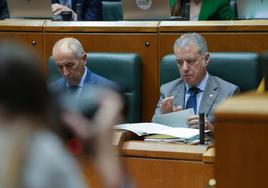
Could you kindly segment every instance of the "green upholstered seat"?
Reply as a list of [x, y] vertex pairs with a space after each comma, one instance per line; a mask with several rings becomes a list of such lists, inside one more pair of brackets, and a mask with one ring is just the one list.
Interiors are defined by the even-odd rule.
[[[87, 66], [91, 71], [111, 80], [117, 83], [121, 88], [123, 94], [126, 98], [128, 109], [126, 122], [139, 122], [141, 119], [141, 59], [139, 55], [134, 53], [87, 53]], [[55, 81], [57, 79], [61, 77], [54, 63], [52, 58], [50, 58], [48, 64], [48, 78], [49, 82]]]
[[124, 19], [122, 17], [122, 12], [121, 1], [102, 1], [102, 9], [103, 17], [103, 21], [116, 21]]
[[[262, 78], [261, 64], [259, 55], [257, 53], [243, 52], [215, 52], [210, 54], [210, 62], [208, 66], [208, 72], [211, 74], [219, 77], [234, 84], [239, 86], [241, 91], [253, 90], [257, 88]], [[170, 54], [165, 56], [161, 59], [160, 70], [160, 85], [180, 77], [178, 69], [176, 63], [176, 58], [174, 54]]]

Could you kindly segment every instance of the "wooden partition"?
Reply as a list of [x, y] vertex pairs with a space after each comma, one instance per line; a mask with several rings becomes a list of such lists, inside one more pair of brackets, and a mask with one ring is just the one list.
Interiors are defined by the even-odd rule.
[[[130, 179], [134, 187], [141, 188], [146, 188], [150, 187], [157, 188], [207, 188], [209, 180], [214, 177], [214, 160], [215, 154], [209, 150], [207, 150], [207, 146], [197, 145], [189, 145], [169, 143], [154, 143], [132, 140], [130, 141], [126, 141], [120, 146], [122, 163], [127, 175]], [[87, 180], [92, 187], [102, 187], [100, 177], [94, 168], [94, 167], [87, 156], [80, 157], [80, 162], [84, 170], [85, 176]]]
[[[149, 187], [160, 188], [166, 187], [173, 188], [207, 188], [209, 180], [214, 177], [214, 166], [212, 160], [206, 160], [205, 156], [207, 151], [207, 146], [197, 146], [172, 143], [157, 143], [138, 141], [129, 141], [124, 143], [122, 150], [122, 159], [129, 175], [133, 180], [136, 187], [141, 188], [145, 188]], [[213, 153], [208, 159], [214, 158]]]
[[[41, 20], [3, 20], [1, 21], [0, 22], [0, 40], [7, 41], [12, 41], [21, 43], [26, 46], [34, 52], [40, 58], [42, 62], [44, 61], [43, 42], [44, 42], [43, 37], [43, 26], [45, 21]], [[44, 68], [42, 63], [41, 65], [43, 69]]]
[[47, 22], [44, 28], [45, 54], [45, 63], [51, 54], [52, 47], [57, 40], [64, 37], [74, 37], [81, 41], [86, 51], [91, 52], [128, 52], [140, 54], [142, 61], [142, 117], [143, 121], [150, 121], [158, 96], [158, 86], [156, 81], [158, 78], [157, 65], [158, 67], [157, 56], [157, 30], [158, 22], [125, 22], [120, 22]]
[[229, 99], [217, 108], [215, 116], [216, 116], [215, 130], [216, 132], [216, 166], [215, 170], [216, 174], [217, 188], [243, 188], [264, 187], [268, 187], [267, 175], [268, 163], [268, 152], [267, 148], [268, 142], [267, 136], [268, 130], [268, 94], [259, 94], [252, 93], [238, 96]]

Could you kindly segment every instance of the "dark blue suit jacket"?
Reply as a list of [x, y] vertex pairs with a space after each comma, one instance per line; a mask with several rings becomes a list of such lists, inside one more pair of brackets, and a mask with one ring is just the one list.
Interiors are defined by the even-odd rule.
[[0, 0], [0, 19], [4, 19], [9, 17], [8, 9], [7, 5], [6, 0]]
[[[102, 20], [102, 5], [101, 0], [72, 0], [72, 9], [75, 13], [76, 11], [76, 4], [80, 3], [81, 4], [82, 12], [81, 14], [83, 22], [84, 21], [95, 21]], [[59, 3], [59, 0], [51, 0], [51, 3]]]
[[[92, 72], [88, 69], [87, 68], [87, 73], [85, 78], [83, 88], [85, 88], [89, 86], [97, 86], [104, 87], [116, 90], [119, 90], [119, 87], [116, 83], [105, 78]], [[62, 93], [67, 91], [66, 84], [66, 82], [64, 78], [61, 78], [57, 80], [56, 81], [49, 84], [49, 88], [53, 93], [58, 94]], [[83, 90], [82, 88], [82, 92], [83, 94]]]

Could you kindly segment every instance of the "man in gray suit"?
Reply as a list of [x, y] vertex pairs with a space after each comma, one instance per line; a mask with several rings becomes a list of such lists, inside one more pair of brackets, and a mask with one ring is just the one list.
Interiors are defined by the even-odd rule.
[[222, 101], [240, 91], [237, 86], [230, 83], [208, 73], [206, 68], [210, 60], [207, 45], [205, 39], [197, 33], [189, 33], [183, 35], [175, 41], [174, 50], [178, 67], [180, 74], [180, 78], [162, 85], [160, 89], [160, 98], [155, 111], [155, 115], [178, 111], [184, 109], [193, 108], [196, 115], [189, 117], [187, 121], [188, 126], [192, 128], [199, 128], [199, 117], [198, 113], [205, 113], [205, 125], [206, 129], [214, 130], [211, 123], [213, 119], [213, 109]]

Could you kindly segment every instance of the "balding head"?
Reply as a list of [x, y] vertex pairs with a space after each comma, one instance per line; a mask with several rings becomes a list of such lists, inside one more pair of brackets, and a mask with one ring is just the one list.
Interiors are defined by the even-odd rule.
[[78, 40], [74, 38], [68, 37], [69, 38], [65, 38], [61, 39], [55, 43], [55, 44], [52, 51], [52, 56], [53, 56], [59, 51], [64, 54], [68, 54], [69, 55], [71, 54], [80, 59], [84, 52], [84, 50], [81, 44]]
[[56, 42], [53, 48], [52, 53], [53, 58], [59, 71], [69, 85], [74, 85], [72, 86], [78, 85], [84, 73], [85, 67], [87, 60], [87, 56], [81, 44], [77, 39], [73, 38], [63, 38]]

